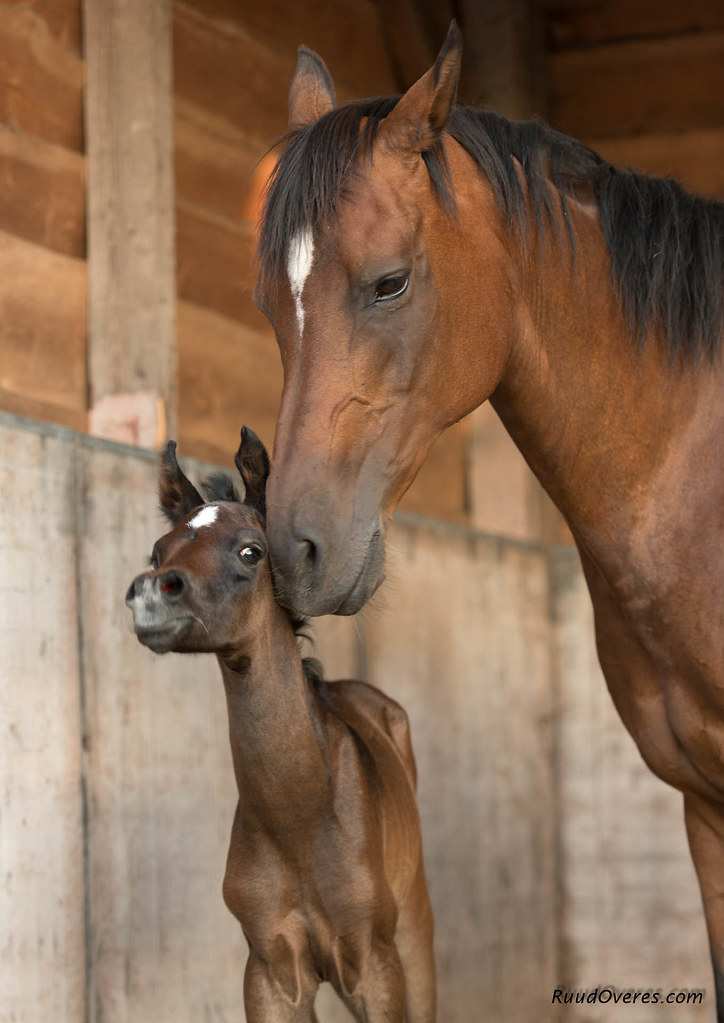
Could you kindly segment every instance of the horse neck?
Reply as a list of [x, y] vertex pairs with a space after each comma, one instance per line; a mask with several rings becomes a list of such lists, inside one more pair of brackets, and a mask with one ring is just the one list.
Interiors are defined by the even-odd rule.
[[694, 416], [700, 382], [694, 369], [672, 369], [657, 337], [648, 338], [643, 352], [636, 351], [622, 318], [610, 276], [610, 263], [607, 249], [593, 212], [584, 210], [574, 221], [576, 263], [566, 243], [547, 240], [539, 261], [531, 252], [522, 271], [516, 333], [502, 378], [490, 401], [538, 478], [563, 513], [579, 543], [590, 549], [614, 548], [620, 539], [626, 547], [642, 518], [642, 502], [658, 488], [655, 477], [669, 463]]
[[270, 827], [277, 818], [281, 828], [288, 827], [290, 813], [298, 814], [301, 809], [312, 810], [321, 796], [327, 791], [327, 777], [321, 743], [321, 709], [317, 696], [306, 676], [293, 627], [287, 612], [270, 599], [268, 608], [255, 627], [253, 641], [240, 652], [227, 652], [219, 658], [226, 694], [232, 759], [241, 802], [249, 813], [255, 813]]

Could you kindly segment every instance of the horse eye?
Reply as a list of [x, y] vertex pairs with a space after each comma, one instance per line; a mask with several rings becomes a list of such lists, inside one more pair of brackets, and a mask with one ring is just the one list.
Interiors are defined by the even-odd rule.
[[240, 550], [239, 554], [240, 558], [250, 565], [254, 565], [258, 563], [262, 556], [262, 552], [261, 549], [255, 546], [246, 546]]
[[407, 289], [409, 282], [409, 273], [400, 273], [382, 279], [377, 283], [375, 293], [375, 302], [385, 301], [400, 297]]

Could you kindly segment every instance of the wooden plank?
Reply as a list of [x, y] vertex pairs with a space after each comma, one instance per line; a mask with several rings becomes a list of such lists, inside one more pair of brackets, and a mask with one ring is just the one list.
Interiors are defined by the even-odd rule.
[[553, 54], [548, 63], [550, 82], [550, 119], [560, 129], [577, 137], [602, 138], [720, 126], [724, 118], [724, 32], [639, 42], [635, 41], [590, 49]]
[[82, 155], [53, 144], [0, 127], [0, 229], [60, 253], [81, 258], [85, 257], [85, 161]]
[[0, 124], [82, 153], [83, 147], [83, 63], [79, 56], [67, 48], [51, 31], [42, 13], [26, 5], [14, 4], [3, 10], [0, 28]]
[[219, 216], [181, 200], [177, 205], [177, 277], [179, 298], [213, 310], [242, 323], [254, 330], [263, 331], [268, 329], [268, 322], [253, 304], [251, 297], [256, 276], [254, 266], [256, 240], [253, 228], [250, 224]]
[[[705, 1003], [697, 1007], [676, 1006], [676, 1020], [685, 1023], [703, 1023], [714, 1015], [710, 961], [698, 885], [687, 848], [681, 795], [655, 778], [646, 768], [612, 705], [596, 658], [590, 602], [576, 554], [572, 551], [552, 554], [552, 612], [554, 624], [554, 668], [557, 690], [560, 877], [562, 881], [561, 947], [564, 953], [559, 978], [569, 989], [590, 990], [607, 983], [622, 989], [707, 989]], [[564, 1019], [584, 1023], [607, 1023], [621, 1018], [620, 1005], [569, 1005]], [[662, 1023], [660, 1006], [627, 1006], [626, 1017], [641, 1023]]]
[[179, 306], [178, 330], [179, 356], [179, 433], [183, 451], [230, 466], [238, 446], [241, 425], [250, 425], [271, 451], [282, 385], [282, 367], [271, 327], [260, 333], [203, 308], [182, 301]]
[[[219, 36], [227, 36], [230, 45], [245, 48], [255, 43], [256, 61], [240, 69], [250, 79], [259, 74], [255, 67], [266, 56], [257, 43], [295, 63], [297, 46], [303, 43], [320, 53], [327, 64], [337, 85], [357, 96], [372, 95], [397, 91], [383, 37], [379, 10], [374, 0], [308, 0], [303, 4], [290, 4], [285, 0], [270, 0], [262, 5], [252, 0], [175, 0], [179, 15], [189, 20], [191, 15], [202, 16]], [[285, 103], [289, 78], [268, 77], [268, 88], [278, 87]]]
[[724, 7], [719, 0], [692, 0], [683, 5], [679, 0], [638, 0], [634, 3], [629, 0], [606, 0], [606, 3], [590, 3], [561, 10], [555, 9], [549, 12], [546, 23], [546, 30], [550, 45], [555, 49], [584, 48], [608, 42], [620, 41], [633, 37], [641, 38], [718, 31], [724, 30]]
[[646, 134], [634, 137], [610, 139], [591, 139], [587, 141], [590, 146], [614, 164], [661, 176], [673, 176], [692, 191], [724, 200], [724, 128], [714, 128], [674, 133]]
[[176, 194], [187, 206], [201, 207], [212, 213], [238, 220], [245, 217], [247, 210], [247, 199], [250, 182], [257, 163], [265, 152], [265, 146], [250, 144], [243, 134], [228, 131], [223, 135], [214, 130], [207, 121], [199, 116], [199, 111], [178, 100], [175, 104], [174, 130], [175, 144], [174, 150]]
[[176, 410], [175, 278], [170, 0], [84, 0], [85, 45], [87, 60], [86, 108], [88, 169], [88, 246], [90, 269], [89, 314], [89, 385], [91, 400], [91, 429], [118, 437], [113, 422], [100, 427], [105, 402], [120, 396], [118, 430], [123, 429], [123, 398], [133, 407], [135, 395], [147, 396], [152, 407], [162, 404], [155, 426], [152, 420], [147, 434], [138, 433], [139, 443], [151, 446], [165, 431], [164, 416], [174, 431]]
[[[153, 656], [135, 640], [122, 599], [129, 582], [144, 567], [150, 546], [166, 528], [157, 509], [155, 462], [130, 456], [126, 448], [83, 449], [81, 475], [86, 499], [80, 509], [82, 604], [85, 627], [86, 726], [88, 735], [90, 908], [93, 920], [92, 979], [97, 1016], [107, 1023], [156, 1023], [160, 1020], [219, 1020], [240, 1018], [245, 945], [240, 928], [223, 903], [221, 888], [236, 793], [229, 750], [225, 700], [218, 667], [214, 657]], [[198, 468], [187, 467], [196, 479]]]
[[86, 265], [84, 261], [63, 256], [0, 231], [0, 348], [3, 354], [0, 370], [0, 388], [75, 412], [84, 412], [86, 407], [86, 372], [85, 368], [87, 300]]
[[8, 1023], [36, 1023], [41, 1020], [75, 1023], [84, 1018], [85, 958], [83, 879], [83, 810], [80, 785], [81, 767], [80, 703], [75, 562], [73, 445], [66, 441], [16, 429], [0, 422], [0, 651], [0, 821], [0, 948], [0, 1018]]
[[440, 993], [440, 1019], [452, 1023], [481, 1019], [547, 1023], [555, 1017], [550, 1003], [557, 967], [552, 707], [547, 618], [548, 580], [545, 556], [511, 544], [478, 538], [452, 527], [418, 528], [400, 519], [392, 530], [388, 574], [390, 578], [375, 604], [389, 613], [367, 613], [365, 624], [369, 679], [404, 704], [409, 714], [419, 770], [419, 791], [427, 871], [436, 921], [436, 946]]
[[0, 387], [0, 410], [20, 416], [67, 427], [80, 432], [85, 432], [87, 428], [87, 414], [85, 410], [69, 409], [59, 405], [26, 396]]
[[44, 22], [50, 35], [65, 48], [75, 55], [81, 57], [82, 31], [81, 0], [22, 0], [22, 4], [16, 0], [0, 0], [0, 17], [4, 18], [11, 9], [21, 7], [31, 10], [38, 18]]

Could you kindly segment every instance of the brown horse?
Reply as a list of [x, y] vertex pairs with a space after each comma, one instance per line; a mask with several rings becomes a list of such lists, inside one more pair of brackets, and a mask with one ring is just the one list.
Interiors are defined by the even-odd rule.
[[303, 48], [290, 92], [290, 135], [268, 190], [261, 227], [257, 300], [275, 328], [286, 374], [269, 489], [269, 533], [281, 600], [306, 614], [354, 613], [384, 578], [384, 535], [395, 508], [440, 432], [489, 398], [512, 437], [564, 515], [576, 540], [594, 605], [600, 661], [616, 706], [651, 770], [684, 793], [687, 830], [704, 900], [715, 971], [720, 1023], [724, 1023], [724, 414], [721, 349], [724, 332], [724, 205], [688, 195], [674, 182], [617, 170], [587, 148], [537, 122], [519, 123], [454, 103], [461, 58], [460, 34], [453, 26], [433, 68], [402, 96], [336, 106], [329, 74], [318, 56]]
[[368, 1023], [432, 1023], [435, 1018], [435, 974], [432, 941], [432, 917], [424, 873], [415, 789], [416, 775], [406, 713], [397, 703], [361, 681], [323, 682], [317, 663], [301, 659], [297, 637], [299, 625], [274, 599], [264, 525], [264, 493], [269, 464], [264, 446], [245, 428], [236, 461], [247, 491], [241, 504], [231, 481], [220, 474], [203, 484], [209, 504], [181, 471], [171, 442], [161, 461], [160, 504], [174, 528], [154, 545], [150, 570], [135, 579], [126, 596], [139, 640], [156, 652], [216, 652], [226, 690], [233, 762], [239, 793], [223, 889], [227, 906], [240, 921], [251, 950], [245, 974], [245, 1003], [248, 1023], [316, 1021], [313, 1005], [320, 980], [330, 981], [356, 1020]]

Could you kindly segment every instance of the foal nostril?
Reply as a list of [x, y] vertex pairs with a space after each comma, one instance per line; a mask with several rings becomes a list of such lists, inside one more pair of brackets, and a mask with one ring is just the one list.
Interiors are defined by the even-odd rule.
[[170, 601], [178, 599], [185, 591], [186, 587], [186, 583], [183, 577], [178, 572], [172, 571], [158, 578], [158, 586], [161, 593], [166, 599]]
[[132, 604], [135, 599], [137, 595], [137, 585], [142, 577], [138, 576], [131, 584], [128, 589], [125, 598], [125, 603], [128, 605]]

